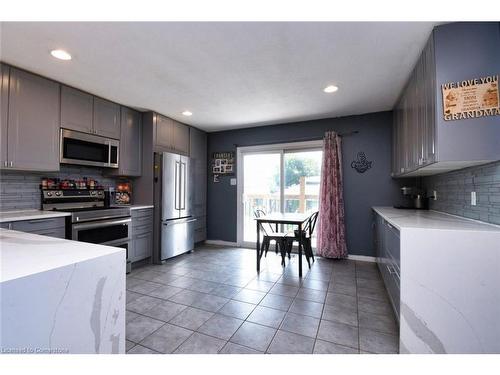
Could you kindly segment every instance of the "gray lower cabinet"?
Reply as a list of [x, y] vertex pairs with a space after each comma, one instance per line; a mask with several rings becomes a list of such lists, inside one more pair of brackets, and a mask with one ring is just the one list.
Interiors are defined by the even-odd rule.
[[117, 139], [120, 139], [120, 106], [117, 104], [94, 96], [93, 111], [93, 125], [94, 133], [101, 136]]
[[400, 306], [400, 281], [401, 277], [400, 260], [400, 234], [398, 229], [393, 226], [374, 211], [374, 243], [378, 267], [382, 276], [391, 303], [399, 322]]
[[59, 84], [36, 75], [10, 67], [10, 73], [8, 103], [7, 136], [7, 160], [2, 164], [2, 168], [35, 171], [59, 171], [59, 142], [60, 88]]
[[8, 167], [7, 143], [8, 125], [8, 104], [9, 76], [10, 68], [5, 65], [0, 63], [0, 168]]
[[88, 133], [94, 133], [93, 128], [93, 109], [94, 103], [93, 96], [82, 91], [63, 85], [61, 88], [61, 127], [72, 130]]
[[2, 223], [2, 228], [35, 234], [65, 239], [65, 217], [58, 217], [58, 218], [42, 219], [8, 222], [10, 223]]
[[132, 235], [131, 248], [129, 251], [129, 259], [131, 262], [135, 262], [149, 258], [152, 256], [153, 244], [153, 208], [146, 208], [148, 209], [133, 210], [131, 211], [132, 219]]

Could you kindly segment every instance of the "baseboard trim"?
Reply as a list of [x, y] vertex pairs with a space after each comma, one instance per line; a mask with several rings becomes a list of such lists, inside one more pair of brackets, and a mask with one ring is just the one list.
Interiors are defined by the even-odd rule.
[[371, 256], [357, 255], [349, 254], [348, 257], [348, 259], [353, 260], [371, 262], [376, 262], [376, 257]]
[[220, 240], [205, 240], [204, 243], [208, 245], [216, 245], [223, 246], [238, 247], [238, 246], [237, 242], [233, 242]]

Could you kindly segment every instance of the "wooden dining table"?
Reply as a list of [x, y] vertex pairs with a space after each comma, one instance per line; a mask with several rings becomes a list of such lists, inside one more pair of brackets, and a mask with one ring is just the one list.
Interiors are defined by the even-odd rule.
[[[298, 227], [298, 233], [301, 233], [305, 224], [310, 217], [311, 213], [306, 214], [304, 213], [273, 213], [256, 218], [257, 234], [256, 250], [257, 256], [257, 272], [260, 273], [260, 262], [263, 251], [261, 248], [260, 233], [261, 229], [261, 225], [267, 223], [276, 225], [276, 231], [278, 231], [278, 226], [282, 224], [290, 224]], [[299, 277], [302, 277], [302, 236], [298, 236], [298, 252], [299, 260], [298, 264], [299, 270]], [[295, 237], [293, 231], [290, 236]]]

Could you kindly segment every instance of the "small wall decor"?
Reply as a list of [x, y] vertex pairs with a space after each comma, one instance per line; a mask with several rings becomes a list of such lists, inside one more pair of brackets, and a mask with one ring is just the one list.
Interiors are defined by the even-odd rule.
[[357, 159], [351, 162], [351, 168], [355, 169], [358, 173], [363, 173], [365, 172], [372, 167], [373, 162], [372, 161], [368, 161], [364, 152], [358, 152], [357, 155]]
[[500, 106], [498, 82], [498, 75], [493, 76], [489, 76], [473, 79], [469, 79], [457, 82], [453, 82], [442, 84], [443, 110], [445, 121], [457, 120], [487, 116], [491, 116], [500, 115]]
[[226, 152], [214, 152], [212, 155], [212, 166], [213, 182], [220, 182], [219, 178], [221, 175], [226, 176], [234, 176], [234, 165], [235, 153], [231, 151]]

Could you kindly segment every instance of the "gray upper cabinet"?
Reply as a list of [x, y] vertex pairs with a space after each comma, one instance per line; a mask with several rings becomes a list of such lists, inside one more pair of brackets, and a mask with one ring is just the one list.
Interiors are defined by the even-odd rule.
[[194, 128], [190, 128], [190, 145], [191, 153], [190, 155], [193, 162], [194, 193], [193, 202], [194, 206], [193, 209], [193, 216], [198, 217], [206, 216], [206, 205], [207, 183], [207, 137], [206, 133]]
[[7, 143], [8, 125], [8, 101], [9, 79], [9, 72], [10, 68], [4, 64], [0, 64], [0, 143], [0, 169], [8, 167]]
[[172, 151], [173, 129], [173, 120], [170, 119], [161, 115], [156, 115], [156, 142], [155, 146], [161, 151]]
[[156, 136], [155, 149], [160, 152], [167, 151], [175, 152], [186, 155], [189, 155], [189, 146], [190, 142], [189, 133], [189, 127], [174, 120], [158, 114], [156, 117]]
[[173, 147], [176, 151], [189, 156], [190, 138], [190, 131], [189, 127], [183, 124], [173, 120]]
[[131, 109], [125, 107], [121, 107], [121, 119], [120, 142], [120, 151], [119, 168], [118, 173], [123, 176], [141, 176], [142, 154], [142, 118], [140, 113]]
[[8, 144], [7, 151], [9, 168], [21, 170], [46, 171], [59, 171], [59, 131], [60, 109], [60, 84], [15, 68], [10, 68], [8, 124]]
[[94, 133], [93, 126], [93, 107], [94, 103], [93, 96], [84, 92], [63, 85], [61, 89], [61, 127], [77, 131], [88, 133]]
[[95, 134], [110, 138], [119, 139], [120, 137], [120, 106], [117, 104], [94, 96], [93, 109], [93, 129]]

